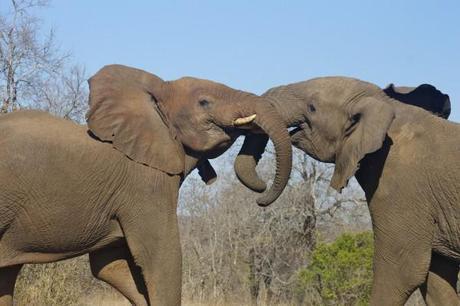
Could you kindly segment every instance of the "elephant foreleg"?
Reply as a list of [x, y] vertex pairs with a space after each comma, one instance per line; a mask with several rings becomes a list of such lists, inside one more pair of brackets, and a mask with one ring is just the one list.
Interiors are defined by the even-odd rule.
[[125, 246], [105, 248], [91, 253], [89, 255], [91, 270], [95, 277], [109, 284], [116, 289], [132, 303], [137, 306], [147, 306], [147, 293], [141, 272], [135, 265], [131, 255], [126, 245]]
[[8, 306], [13, 305], [13, 296], [16, 279], [22, 266], [23, 265], [16, 265], [0, 268], [0, 306]]
[[430, 268], [426, 282], [421, 288], [424, 299], [428, 306], [433, 305], [444, 305], [448, 306], [453, 305], [460, 305], [460, 301], [456, 292], [456, 286], [458, 278], [459, 268], [458, 263], [452, 261], [440, 255], [433, 253], [430, 265]]
[[390, 246], [386, 245], [378, 246], [376, 243], [374, 258], [374, 274], [371, 298], [370, 305], [403, 306], [413, 292], [425, 282], [427, 276], [430, 257], [430, 250], [422, 251], [420, 253], [406, 252], [394, 252], [394, 256], [388, 254], [384, 254], [380, 248], [390, 249]]
[[[384, 203], [385, 205], [370, 206], [373, 220], [374, 238], [374, 272], [370, 305], [383, 305], [400, 306], [404, 305], [410, 295], [426, 281], [430, 265], [432, 242], [432, 224], [423, 220], [430, 220], [427, 212], [420, 210], [413, 214], [401, 214], [399, 210], [390, 203]], [[421, 220], [417, 223], [412, 220]]]
[[149, 301], [149, 305], [176, 306], [181, 304], [181, 251], [176, 212], [176, 203], [163, 202], [153, 206], [150, 202], [138, 209], [130, 207], [129, 210], [121, 211], [118, 218], [129, 248], [135, 263], [141, 269], [147, 290]]

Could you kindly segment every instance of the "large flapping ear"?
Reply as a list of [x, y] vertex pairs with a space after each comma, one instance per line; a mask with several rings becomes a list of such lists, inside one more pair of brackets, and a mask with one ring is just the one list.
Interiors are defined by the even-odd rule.
[[389, 103], [380, 100], [372, 97], [364, 97], [354, 103], [350, 108], [348, 112], [348, 120], [343, 132], [343, 139], [338, 149], [335, 160], [335, 169], [330, 186], [340, 192], [347, 184], [349, 179], [354, 175], [358, 168], [360, 160], [367, 154], [374, 152], [381, 148], [386, 136], [388, 130], [395, 116], [393, 109]]
[[163, 90], [164, 82], [154, 75], [142, 70], [120, 65], [110, 65], [104, 67], [89, 79], [90, 94], [89, 101], [90, 110], [87, 114], [88, 127], [95, 136], [104, 141], [110, 141], [116, 149], [122, 152], [130, 158], [135, 161], [163, 171], [170, 174], [181, 174], [184, 170], [184, 153], [181, 144], [175, 140], [167, 125], [166, 119], [160, 113], [156, 103]]
[[383, 91], [390, 97], [404, 103], [420, 107], [438, 116], [446, 119], [449, 117], [451, 110], [451, 103], [448, 95], [443, 93], [430, 84], [423, 84], [417, 87], [396, 87], [392, 84], [389, 84]]

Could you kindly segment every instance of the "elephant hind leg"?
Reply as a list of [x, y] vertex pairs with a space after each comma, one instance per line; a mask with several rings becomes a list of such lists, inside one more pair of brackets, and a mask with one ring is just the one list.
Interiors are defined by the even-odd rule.
[[460, 301], [456, 292], [456, 286], [458, 278], [459, 268], [459, 264], [445, 257], [433, 252], [427, 279], [425, 283], [421, 288], [422, 294], [427, 305], [444, 305], [448, 306], [453, 305], [460, 305]]
[[15, 284], [18, 275], [22, 265], [16, 265], [10, 266], [0, 268], [0, 306], [8, 306], [13, 305], [13, 296]]
[[132, 303], [137, 306], [142, 306], [147, 305], [148, 298], [146, 288], [140, 269], [135, 265], [131, 255], [126, 245], [119, 247], [111, 247], [92, 252], [89, 255], [91, 271], [95, 277], [107, 283], [116, 289]]

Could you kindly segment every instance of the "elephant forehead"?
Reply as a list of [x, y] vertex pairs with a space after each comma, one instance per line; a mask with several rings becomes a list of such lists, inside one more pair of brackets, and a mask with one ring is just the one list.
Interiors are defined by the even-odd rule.
[[312, 79], [307, 82], [304, 87], [316, 93], [320, 96], [324, 98], [337, 97], [346, 97], [350, 94], [355, 92], [364, 90], [368, 92], [380, 91], [380, 88], [373, 84], [357, 79], [348, 77], [334, 76], [329, 77], [324, 77]]
[[237, 90], [235, 90], [223, 84], [208, 80], [191, 77], [185, 77], [177, 80], [175, 83], [178, 89], [183, 93], [191, 96], [208, 95], [213, 95], [217, 97], [223, 94], [228, 94]]

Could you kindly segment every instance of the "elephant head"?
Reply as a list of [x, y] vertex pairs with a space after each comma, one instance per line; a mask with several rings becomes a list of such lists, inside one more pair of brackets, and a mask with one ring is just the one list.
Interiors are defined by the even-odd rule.
[[89, 80], [90, 90], [90, 109], [87, 115], [88, 129], [100, 140], [112, 143], [114, 148], [120, 151], [134, 161], [170, 174], [184, 176], [196, 166], [205, 181], [212, 181], [216, 174], [206, 159], [216, 157], [229, 148], [238, 136], [245, 134], [249, 131], [262, 129], [274, 142], [277, 154], [275, 179], [271, 188], [257, 201], [265, 206], [277, 199], [286, 185], [290, 174], [292, 153], [289, 136], [283, 121], [272, 105], [264, 101], [264, 98], [245, 92], [233, 89], [221, 84], [206, 80], [187, 77], [172, 81], [165, 81], [154, 75], [139, 69], [118, 65], [110, 65], [104, 67]]
[[[431, 85], [425, 84], [415, 88], [402, 87], [398, 88], [391, 86], [383, 90], [375, 85], [352, 78], [340, 77], [323, 77], [270, 89], [263, 95], [277, 110], [285, 122], [286, 126], [292, 128], [290, 132], [292, 144], [319, 161], [336, 163], [330, 186], [340, 191], [347, 183], [349, 179], [358, 169], [360, 160], [367, 154], [376, 151], [381, 147], [391, 123], [395, 115], [392, 106], [395, 100], [420, 107], [446, 118], [450, 112], [450, 104], [448, 96], [443, 94]], [[259, 135], [250, 135], [246, 138], [242, 149], [235, 162], [235, 168], [237, 175], [241, 182], [251, 189], [258, 190], [264, 183], [258, 176], [255, 170], [255, 166], [265, 148], [266, 138]]]

